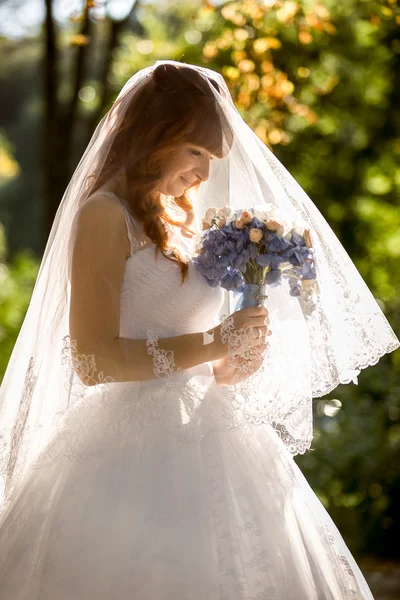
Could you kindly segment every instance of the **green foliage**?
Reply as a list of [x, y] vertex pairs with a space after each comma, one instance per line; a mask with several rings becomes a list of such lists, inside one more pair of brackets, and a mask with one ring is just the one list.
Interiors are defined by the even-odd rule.
[[2, 380], [13, 348], [27, 310], [36, 278], [38, 273], [39, 263], [30, 251], [20, 252], [15, 256], [11, 264], [6, 264], [6, 242], [4, 228], [0, 223], [0, 381]]

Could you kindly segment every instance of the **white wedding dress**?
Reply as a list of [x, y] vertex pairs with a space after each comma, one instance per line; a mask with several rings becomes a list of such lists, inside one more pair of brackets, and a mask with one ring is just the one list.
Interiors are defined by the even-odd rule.
[[[205, 600], [374, 600], [369, 587], [330, 516], [317, 498], [283, 442], [271, 426], [237, 422], [205, 364], [184, 372], [186, 382], [196, 374], [195, 385], [185, 387], [180, 376], [171, 377], [168, 383], [159, 378], [149, 381], [106, 384], [106, 392], [99, 393], [98, 386], [69, 412], [34, 467], [16, 489], [0, 523], [0, 600]], [[128, 258], [121, 293], [121, 337], [146, 338], [150, 329], [162, 337], [208, 330], [224, 299], [221, 288], [210, 288], [190, 263], [189, 278], [181, 287], [179, 267], [161, 255], [155, 261], [154, 246], [126, 215], [133, 254]]]

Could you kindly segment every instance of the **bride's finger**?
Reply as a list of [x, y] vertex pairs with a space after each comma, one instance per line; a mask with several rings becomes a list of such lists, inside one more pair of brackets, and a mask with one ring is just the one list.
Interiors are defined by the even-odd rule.
[[252, 347], [257, 347], [264, 344], [268, 336], [272, 335], [272, 331], [265, 326], [261, 327], [253, 328], [253, 332], [252, 330], [250, 338], [250, 343]]
[[250, 351], [252, 356], [257, 357], [257, 356], [261, 356], [268, 346], [269, 345], [268, 342], [264, 342], [256, 346], [252, 347]]

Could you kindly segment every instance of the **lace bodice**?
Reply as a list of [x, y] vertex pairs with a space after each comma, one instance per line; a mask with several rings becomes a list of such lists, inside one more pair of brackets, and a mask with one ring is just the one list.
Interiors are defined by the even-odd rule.
[[126, 262], [125, 271], [121, 289], [120, 306], [120, 337], [145, 339], [150, 328], [163, 338], [204, 331], [218, 323], [218, 314], [224, 301], [224, 293], [222, 289], [209, 287], [204, 279], [189, 260], [194, 251], [194, 245], [192, 241], [179, 235], [177, 228], [169, 227], [172, 242], [188, 261], [189, 276], [181, 285], [181, 272], [178, 264], [167, 259], [161, 252], [155, 258], [155, 245], [144, 233], [139, 223], [134, 219], [125, 205], [114, 193], [105, 192], [109, 195], [120, 200], [126, 214], [127, 233], [131, 247], [130, 255]]

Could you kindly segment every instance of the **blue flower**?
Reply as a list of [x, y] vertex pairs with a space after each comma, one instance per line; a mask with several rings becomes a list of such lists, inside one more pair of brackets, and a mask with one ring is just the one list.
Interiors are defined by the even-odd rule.
[[298, 246], [306, 246], [304, 238], [299, 234], [292, 230], [292, 239], [291, 241]]
[[230, 265], [236, 269], [241, 269], [245, 262], [243, 256], [243, 254], [239, 254], [234, 259], [233, 258], [232, 265]]
[[267, 243], [274, 239], [277, 235], [276, 233], [266, 229], [266, 230], [263, 237], [265, 242]]
[[241, 237], [237, 240], [236, 245], [236, 250], [237, 252], [241, 252], [243, 250], [245, 243], [246, 240], [242, 237]]
[[281, 271], [278, 269], [272, 269], [266, 274], [265, 279], [265, 283], [269, 284], [272, 287], [277, 287], [281, 282]]
[[307, 263], [305, 262], [302, 266], [301, 272], [302, 278], [307, 279], [315, 279], [316, 277], [316, 272], [315, 268], [312, 263]]
[[266, 228], [263, 222], [261, 221], [256, 217], [254, 217], [252, 222], [250, 225], [251, 228], [255, 227], [260, 229], [265, 232], [266, 230]]
[[285, 239], [279, 237], [275, 235], [272, 239], [265, 244], [266, 248], [271, 252], [282, 252], [286, 251], [291, 247], [291, 243]]
[[225, 289], [230, 290], [234, 290], [241, 289], [244, 283], [244, 280], [240, 272], [232, 269], [229, 269], [228, 273], [221, 279], [221, 286]]
[[268, 253], [263, 253], [256, 257], [256, 261], [260, 266], [267, 267], [269, 266], [273, 269], [278, 269], [281, 263], [286, 261], [280, 255], [267, 252]]
[[230, 266], [230, 261], [228, 256], [221, 256], [218, 261], [219, 265], [222, 267], [226, 268]]
[[210, 279], [206, 277], [205, 278], [210, 286], [211, 287], [216, 287], [221, 284], [220, 283], [219, 280], [215, 279]]
[[248, 248], [249, 256], [250, 258], [254, 260], [258, 255], [258, 248], [254, 244], [250, 244]]
[[268, 253], [263, 253], [256, 257], [256, 263], [264, 267], [269, 267], [271, 263], [271, 259], [272, 255]]
[[308, 254], [308, 249], [304, 246], [296, 246], [291, 248], [290, 248], [283, 252], [282, 256], [290, 261], [294, 265], [301, 266], [304, 262], [305, 258], [307, 258]]
[[271, 260], [270, 264], [272, 269], [279, 269], [280, 266], [282, 262], [285, 262], [283, 258], [280, 255], [274, 254], [271, 256]]
[[215, 240], [215, 242], [221, 244], [225, 242], [227, 237], [223, 230], [221, 229], [216, 229], [213, 233], [213, 240]]

